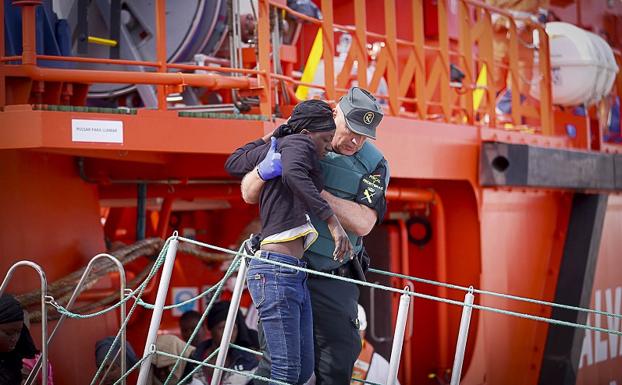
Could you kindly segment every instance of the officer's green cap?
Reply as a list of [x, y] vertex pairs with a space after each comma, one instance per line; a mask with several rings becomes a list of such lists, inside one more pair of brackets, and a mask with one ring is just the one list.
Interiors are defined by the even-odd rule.
[[339, 106], [344, 114], [346, 123], [349, 129], [358, 134], [374, 139], [376, 139], [376, 129], [383, 117], [383, 113], [382, 109], [376, 100], [374, 96], [364, 89], [357, 87], [352, 87], [345, 96], [340, 99]]

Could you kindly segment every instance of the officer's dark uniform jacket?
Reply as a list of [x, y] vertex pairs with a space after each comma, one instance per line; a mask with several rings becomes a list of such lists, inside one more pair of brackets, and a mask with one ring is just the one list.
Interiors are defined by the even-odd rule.
[[[378, 219], [378, 223], [381, 222], [386, 211], [386, 202], [385, 195], [390, 177], [388, 165], [381, 152], [371, 143], [367, 141], [358, 152], [351, 156], [344, 156], [330, 151], [321, 161], [324, 184], [324, 189], [338, 197], [368, 206], [376, 211]], [[319, 234], [318, 238], [304, 254], [313, 269], [321, 271], [330, 271], [339, 267], [341, 263], [334, 260], [332, 255], [335, 245], [327, 226], [325, 222], [316, 217], [311, 215], [312, 222]], [[362, 239], [349, 231], [347, 232], [356, 254], [363, 248]]]

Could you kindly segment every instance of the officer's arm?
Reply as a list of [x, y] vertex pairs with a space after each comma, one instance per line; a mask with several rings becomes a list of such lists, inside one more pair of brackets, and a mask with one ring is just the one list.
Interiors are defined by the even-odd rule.
[[365, 205], [348, 200], [336, 197], [324, 189], [320, 195], [328, 202], [338, 219], [345, 229], [359, 236], [366, 236], [372, 229], [377, 221], [377, 214], [375, 210]]
[[248, 204], [257, 204], [259, 201], [260, 194], [263, 187], [265, 183], [259, 176], [256, 170], [252, 170], [243, 177], [241, 184], [241, 191], [243, 200]]
[[371, 174], [364, 175], [360, 182], [356, 198], [352, 201], [339, 198], [327, 192], [322, 191], [322, 197], [328, 202], [342, 224], [345, 228], [359, 236], [365, 236], [371, 231], [375, 224], [381, 222], [386, 211], [386, 202], [385, 193], [390, 179], [388, 165], [384, 159]]

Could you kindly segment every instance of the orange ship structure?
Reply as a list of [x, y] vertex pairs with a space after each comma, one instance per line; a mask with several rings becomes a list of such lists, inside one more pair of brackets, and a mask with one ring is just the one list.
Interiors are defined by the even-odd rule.
[[[3, 0], [0, 4], [0, 108], [0, 275], [21, 259], [41, 265], [55, 300], [66, 302], [81, 269], [98, 253], [109, 251], [124, 262], [129, 288], [142, 281], [166, 238], [176, 231], [186, 238], [234, 249], [257, 228], [257, 208], [243, 203], [238, 182], [227, 175], [222, 166], [232, 150], [273, 130], [301, 98], [320, 97], [333, 103], [356, 83], [374, 92], [386, 110], [376, 141], [391, 166], [387, 216], [364, 240], [375, 269], [485, 290], [618, 314], [622, 313], [622, 139], [620, 126], [622, 7], [621, 1], [551, 0], [548, 24], [522, 21], [516, 13], [473, 0], [317, 0], [322, 18], [289, 8], [287, 0], [225, 1], [82, 1], [68, 2]], [[622, 384], [622, 336], [474, 310], [460, 383], [469, 385]], [[401, 384], [448, 384], [462, 308], [416, 297], [408, 318], [399, 375]], [[89, 320], [67, 319], [48, 348], [56, 384], [86, 384], [94, 376], [94, 341], [116, 333], [120, 325], [116, 311]], [[177, 303], [204, 291], [222, 277], [229, 256], [186, 246], [178, 251], [167, 303]], [[622, 332], [622, 319], [477, 294], [475, 304]], [[364, 288], [360, 300], [368, 310], [367, 337], [379, 353], [389, 356], [399, 296]], [[118, 301], [118, 273], [108, 271], [94, 275], [72, 309], [83, 314]], [[32, 333], [40, 347], [39, 278], [20, 269], [7, 286], [30, 312]], [[367, 281], [460, 301], [464, 299], [462, 291], [371, 272]], [[138, 306], [127, 327], [128, 340], [137, 349], [144, 345], [151, 311]], [[495, 58], [499, 17], [506, 26], [507, 57], [503, 65]], [[177, 334], [179, 309], [164, 312], [161, 328]], [[592, 46], [594, 59], [559, 59], [573, 47], [581, 52]], [[144, 301], [155, 302], [155, 284], [147, 286]], [[203, 311], [206, 301], [198, 301], [189, 307]], [[497, 75], [499, 66], [506, 66], [507, 80]], [[50, 327], [59, 315], [49, 308]], [[562, 87], [569, 97], [562, 103]]]

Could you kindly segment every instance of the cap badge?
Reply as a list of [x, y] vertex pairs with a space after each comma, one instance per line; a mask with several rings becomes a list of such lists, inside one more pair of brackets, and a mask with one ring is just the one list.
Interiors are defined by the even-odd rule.
[[364, 123], [368, 125], [371, 124], [374, 118], [374, 113], [372, 112], [367, 112], [363, 117], [363, 119]]

